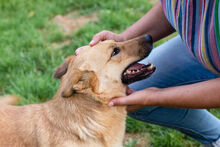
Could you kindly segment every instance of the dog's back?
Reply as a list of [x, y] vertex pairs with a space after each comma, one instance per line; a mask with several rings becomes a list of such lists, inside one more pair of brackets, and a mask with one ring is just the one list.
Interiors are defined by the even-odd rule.
[[16, 96], [12, 95], [3, 95], [5, 96], [0, 96], [0, 104], [14, 105], [19, 103], [18, 102], [20, 101], [20, 98]]

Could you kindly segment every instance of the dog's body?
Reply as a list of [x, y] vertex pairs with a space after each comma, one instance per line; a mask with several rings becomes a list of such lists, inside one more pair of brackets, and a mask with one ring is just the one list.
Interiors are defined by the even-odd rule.
[[[56, 146], [63, 147], [67, 146], [80, 147], [121, 147], [124, 135], [125, 127], [126, 112], [125, 107], [110, 107], [106, 104], [113, 98], [116, 97], [125, 96], [126, 85], [121, 82], [121, 76], [128, 65], [148, 55], [151, 49], [150, 43], [142, 43], [144, 42], [142, 38], [138, 38], [124, 43], [117, 43], [113, 41], [104, 42], [90, 49], [86, 49], [76, 57], [72, 56], [66, 59], [62, 65], [55, 72], [54, 77], [61, 78], [60, 88], [55, 95], [52, 100], [42, 104], [36, 104], [24, 106], [13, 106], [0, 104], [0, 147], [20, 147], [25, 146], [29, 147], [36, 146]], [[121, 55], [119, 54], [115, 57], [115, 48], [121, 47]], [[129, 47], [133, 48], [133, 52], [130, 48]]]
[[116, 107], [111, 109], [106, 105], [101, 105], [97, 102], [93, 101], [88, 97], [84, 97], [80, 95], [76, 95], [76, 98], [66, 99], [56, 97], [52, 100], [46, 103], [41, 104], [37, 104], [19, 107], [14, 106], [2, 105], [0, 107], [0, 133], [0, 146], [4, 147], [37, 146], [56, 146], [61, 147], [70, 146], [81, 147], [79, 146], [85, 147], [122, 146], [121, 141], [123, 137], [124, 133], [125, 121], [126, 112], [124, 107]]

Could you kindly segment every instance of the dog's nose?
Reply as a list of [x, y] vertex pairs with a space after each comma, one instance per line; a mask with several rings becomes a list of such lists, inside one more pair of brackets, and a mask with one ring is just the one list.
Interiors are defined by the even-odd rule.
[[147, 43], [152, 44], [153, 42], [152, 36], [151, 35], [148, 35], [144, 36], [144, 41]]

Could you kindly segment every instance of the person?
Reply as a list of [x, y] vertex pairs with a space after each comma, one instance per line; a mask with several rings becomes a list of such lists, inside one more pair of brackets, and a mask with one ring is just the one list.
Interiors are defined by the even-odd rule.
[[[131, 84], [127, 90], [128, 95], [125, 97], [116, 98], [110, 101], [109, 106], [128, 105], [129, 116], [142, 121], [160, 125], [176, 129], [186, 134], [199, 141], [206, 146], [211, 146], [220, 147], [220, 120], [204, 109], [207, 108], [216, 108], [220, 107], [220, 20], [220, 4], [219, 0], [161, 0], [147, 13], [140, 19], [119, 35], [109, 31], [103, 31], [93, 36], [90, 46], [94, 46], [97, 42], [111, 39], [117, 41], [124, 41], [145, 34], [150, 34], [154, 42], [176, 31], [179, 35], [171, 39], [153, 50], [150, 55], [141, 62], [151, 61], [157, 68], [155, 73], [150, 77], [141, 81]], [[78, 54], [82, 48], [78, 48], [75, 53]]]

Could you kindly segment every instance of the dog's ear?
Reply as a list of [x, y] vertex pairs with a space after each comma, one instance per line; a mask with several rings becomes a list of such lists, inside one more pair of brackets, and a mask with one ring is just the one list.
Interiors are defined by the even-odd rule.
[[91, 91], [96, 91], [95, 87], [96, 88], [97, 87], [98, 79], [96, 75], [93, 71], [83, 71], [83, 74], [81, 74], [81, 78], [80, 79], [77, 83], [73, 85], [73, 90], [77, 92], [78, 91], [79, 91], [90, 88], [93, 90]]
[[82, 75], [82, 72], [80, 70], [76, 69], [73, 70], [67, 73], [67, 75], [65, 75], [65, 77], [61, 87], [62, 87], [61, 96], [65, 98], [67, 98], [73, 95], [74, 89], [73, 90], [73, 85], [77, 84], [80, 80]]
[[59, 66], [55, 71], [53, 75], [53, 77], [59, 79], [67, 72], [68, 66], [70, 62], [71, 61], [76, 57], [74, 56], [70, 56], [66, 58], [60, 66], [59, 64]]
[[98, 83], [97, 78], [97, 77], [93, 71], [81, 71], [76, 69], [68, 73], [68, 75], [66, 75], [66, 78], [62, 88], [62, 92], [61, 93], [62, 97], [67, 98], [73, 95], [73, 93], [83, 93], [84, 90], [92, 88], [91, 89], [92, 91], [96, 91], [97, 83]]

